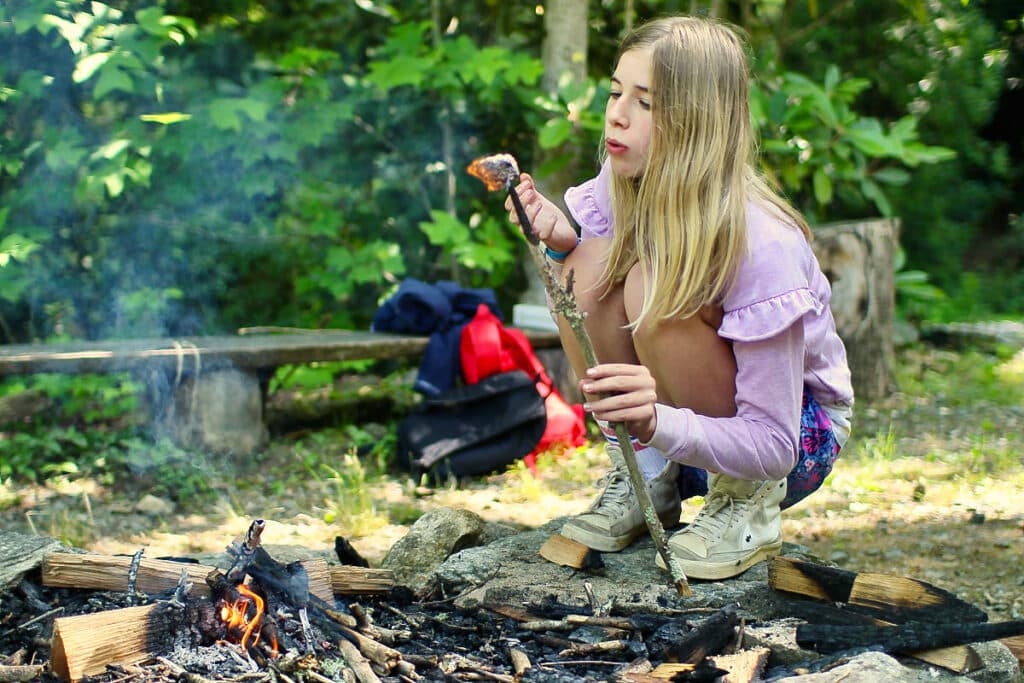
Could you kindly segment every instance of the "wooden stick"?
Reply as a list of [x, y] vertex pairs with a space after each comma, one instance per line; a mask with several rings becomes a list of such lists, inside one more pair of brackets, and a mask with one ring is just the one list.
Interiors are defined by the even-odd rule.
[[[649, 531], [658, 552], [669, 569], [675, 587], [680, 596], [688, 597], [694, 595], [681, 565], [675, 558], [668, 545], [668, 539], [649, 494], [645, 480], [639, 468], [627, 428], [623, 423], [615, 423], [614, 428], [634, 491], [637, 497]], [[587, 367], [594, 367], [598, 362], [594, 348], [584, 324], [584, 316], [579, 309], [572, 291], [573, 274], [570, 270], [565, 287], [558, 282], [539, 245], [529, 245], [528, 249], [556, 312], [564, 317], [570, 326], [581, 349]], [[523, 230], [533, 232], [515, 188], [509, 184], [508, 191]]]
[[28, 665], [10, 666], [0, 665], [0, 683], [24, 683], [41, 678], [45, 667], [41, 665]]
[[342, 639], [337, 642], [339, 650], [349, 667], [353, 672], [360, 683], [380, 683], [380, 679], [373, 670], [369, 662], [362, 654], [356, 646], [347, 640]]

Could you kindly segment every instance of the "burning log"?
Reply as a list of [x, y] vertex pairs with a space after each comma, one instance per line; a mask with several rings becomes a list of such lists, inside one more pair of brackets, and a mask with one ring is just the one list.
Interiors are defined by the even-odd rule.
[[[126, 591], [132, 557], [95, 554], [80, 554], [57, 552], [46, 555], [41, 568], [43, 586], [118, 591]], [[310, 593], [326, 601], [333, 601], [335, 595], [361, 595], [385, 593], [395, 586], [394, 572], [387, 570], [345, 566], [332, 566], [320, 557], [299, 562], [307, 572]], [[205, 582], [207, 576], [217, 568], [208, 565], [143, 558], [138, 564], [136, 589], [151, 595], [176, 588], [183, 568], [187, 572], [188, 578], [194, 585], [192, 594], [196, 596], [209, 596], [209, 589]]]
[[[522, 232], [531, 246], [528, 250], [555, 309], [569, 324], [581, 349], [587, 368], [598, 364], [598, 360], [584, 322], [584, 315], [579, 309], [573, 293], [573, 272], [569, 273], [564, 287], [558, 280], [540, 248], [540, 244], [513, 184], [519, 179], [519, 169], [515, 158], [508, 154], [497, 154], [478, 158], [469, 165], [467, 172], [484, 182], [490, 191], [506, 190], [513, 204]], [[669, 569], [675, 587], [679, 595], [686, 597], [694, 595], [683, 570], [670, 550], [666, 533], [655, 510], [642, 474], [639, 469], [628, 431], [623, 423], [615, 423], [614, 428], [631, 481], [655, 547]]]
[[[133, 561], [133, 557], [90, 554], [50, 553], [44, 560], [41, 568], [43, 585], [53, 587], [76, 588], [116, 591], [128, 590], [128, 581]], [[141, 559], [137, 566], [136, 589], [146, 593], [158, 593], [176, 588], [183, 569], [187, 572], [189, 580], [194, 584], [193, 595], [208, 596], [209, 592], [204, 579], [215, 568], [197, 564], [151, 559]]]
[[195, 613], [164, 603], [150, 605], [118, 609], [55, 619], [51, 644], [51, 668], [56, 675], [67, 681], [76, 681], [88, 676], [97, 675], [105, 671], [108, 664], [132, 665], [172, 651], [179, 635], [189, 633], [189, 623], [196, 619]]

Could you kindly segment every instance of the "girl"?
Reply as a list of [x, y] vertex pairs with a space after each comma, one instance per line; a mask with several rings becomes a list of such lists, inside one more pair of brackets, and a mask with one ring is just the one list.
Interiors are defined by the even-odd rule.
[[780, 512], [820, 486], [849, 434], [853, 397], [845, 351], [829, 309], [830, 287], [810, 249], [807, 223], [758, 175], [748, 104], [748, 70], [743, 43], [732, 30], [711, 20], [677, 17], [653, 21], [636, 29], [621, 44], [606, 108], [601, 174], [566, 193], [566, 204], [581, 233], [524, 173], [517, 190], [549, 259], [575, 273], [575, 293], [600, 363], [587, 369], [569, 324], [559, 319], [564, 348], [587, 398], [585, 406], [602, 427], [613, 466], [603, 491], [588, 511], [567, 521], [560, 533], [599, 551], [620, 551], [647, 529], [609, 422], [626, 424], [654, 505], [666, 528], [679, 522], [681, 498], [705, 494], [705, 505], [691, 524], [670, 537], [669, 545], [688, 576], [700, 579], [726, 579], [781, 551]]

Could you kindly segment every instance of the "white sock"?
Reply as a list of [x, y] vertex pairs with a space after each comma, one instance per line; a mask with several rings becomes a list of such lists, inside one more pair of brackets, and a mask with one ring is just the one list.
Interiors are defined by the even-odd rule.
[[[637, 464], [645, 480], [649, 481], [659, 475], [668, 463], [667, 458], [656, 447], [643, 445], [635, 438], [631, 436], [630, 441], [636, 457]], [[605, 438], [610, 444], [618, 445], [619, 442], [615, 432], [607, 421], [596, 420]]]

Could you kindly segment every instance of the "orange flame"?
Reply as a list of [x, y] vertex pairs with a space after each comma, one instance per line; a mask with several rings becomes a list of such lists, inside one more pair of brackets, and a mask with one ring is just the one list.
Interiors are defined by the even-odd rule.
[[[229, 604], [226, 600], [222, 604], [220, 612], [221, 619], [225, 622], [229, 636], [241, 631], [242, 635], [239, 643], [243, 649], [248, 648], [250, 638], [252, 638], [252, 645], [257, 645], [261, 634], [259, 628], [265, 612], [265, 603], [261, 596], [242, 584], [237, 584], [236, 589], [242, 597]], [[277, 654], [277, 643], [275, 638], [272, 643], [273, 656]], [[248, 615], [250, 603], [254, 606], [254, 613], [251, 619]]]

